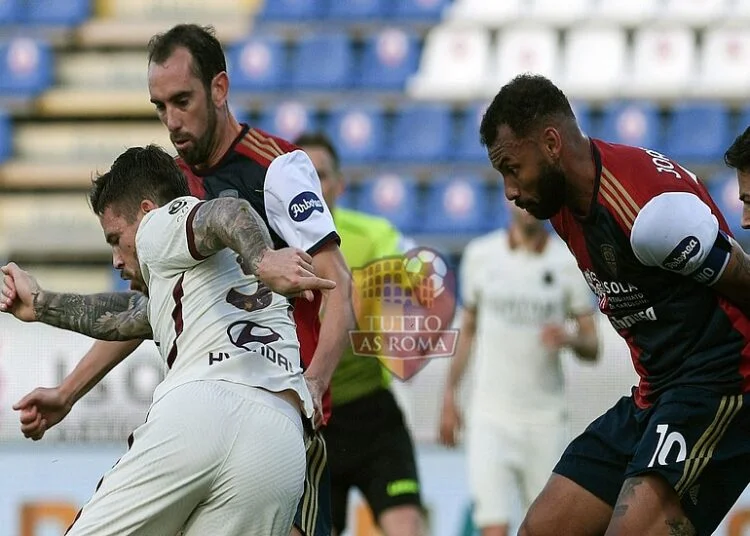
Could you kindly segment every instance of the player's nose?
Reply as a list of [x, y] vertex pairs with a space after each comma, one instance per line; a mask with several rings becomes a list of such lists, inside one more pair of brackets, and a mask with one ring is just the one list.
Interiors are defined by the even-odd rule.
[[165, 115], [166, 125], [169, 131], [172, 132], [178, 131], [182, 126], [181, 116], [178, 110], [176, 110], [172, 107], [168, 107]]
[[518, 199], [521, 193], [519, 188], [515, 186], [510, 184], [506, 179], [504, 182], [504, 190], [505, 196], [507, 200], [512, 202]]
[[115, 252], [113, 252], [112, 261], [113, 267], [118, 270], [121, 270], [124, 266], [124, 262], [122, 256]]

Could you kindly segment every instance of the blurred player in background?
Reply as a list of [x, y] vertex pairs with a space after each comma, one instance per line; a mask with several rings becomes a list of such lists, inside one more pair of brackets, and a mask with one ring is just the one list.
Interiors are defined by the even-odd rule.
[[725, 153], [724, 158], [725, 162], [728, 166], [736, 171], [737, 179], [739, 187], [739, 198], [743, 205], [741, 224], [744, 229], [750, 229], [750, 128], [747, 128], [744, 132], [737, 137]]
[[[424, 534], [418, 476], [412, 440], [401, 411], [389, 387], [391, 377], [377, 359], [355, 355], [348, 345], [331, 381], [333, 413], [324, 433], [328, 449], [331, 477], [333, 526], [338, 534], [342, 533], [346, 525], [348, 493], [352, 487], [358, 488], [365, 497], [384, 536], [415, 536]], [[345, 187], [345, 180], [340, 170], [337, 152], [328, 138], [321, 134], [303, 134], [295, 141], [310, 157], [320, 178], [323, 196], [333, 216], [337, 231], [342, 239], [341, 249], [350, 269], [359, 268], [379, 259], [405, 253], [405, 238], [387, 220], [337, 206], [337, 201]]]
[[[229, 84], [224, 53], [211, 28], [182, 24], [152, 38], [149, 44], [148, 79], [151, 100], [179, 155], [178, 162], [187, 178], [191, 194], [198, 198], [237, 197], [247, 200], [266, 223], [275, 247], [293, 246], [310, 254], [315, 274], [336, 283], [336, 289], [316, 293], [313, 301], [296, 299], [294, 313], [306, 379], [316, 407], [315, 425], [325, 424], [330, 416], [330, 380], [348, 341], [348, 333], [355, 325], [351, 302], [351, 276], [338, 245], [340, 241], [329, 212], [322, 199], [320, 181], [308, 156], [288, 142], [237, 122], [228, 107]], [[49, 415], [45, 426], [51, 427], [64, 417], [72, 406], [115, 366], [136, 349], [139, 342], [115, 343], [97, 342], [57, 390], [38, 390], [33, 402]], [[311, 434], [307, 449], [308, 473], [295, 525], [304, 536], [328, 536], [330, 532], [330, 497], [325, 443], [319, 430]], [[326, 312], [321, 324], [318, 315], [322, 305]]]
[[[440, 427], [440, 443], [455, 447], [461, 422], [457, 401], [457, 392], [473, 348], [478, 360], [467, 425], [467, 460], [474, 510], [474, 521], [483, 536], [507, 536], [514, 494], [520, 495], [524, 512], [541, 490], [565, 446], [567, 431], [567, 413], [560, 351], [566, 347], [584, 360], [595, 361], [598, 354], [598, 342], [592, 304], [592, 294], [565, 245], [549, 235], [543, 223], [521, 209], [512, 205], [512, 219], [508, 230], [499, 230], [471, 241], [464, 252], [461, 269], [463, 312], [457, 352], [452, 361], [444, 393]], [[575, 319], [575, 331], [565, 330], [565, 321]]]
[[503, 176], [506, 197], [541, 220], [548, 217], [575, 257], [589, 284], [598, 296], [600, 309], [627, 343], [640, 382], [631, 395], [621, 399], [568, 446], [546, 486], [529, 511], [520, 529], [520, 535], [711, 535], [750, 480], [750, 444], [746, 435], [750, 422], [750, 317], [750, 259], [731, 236], [725, 220], [698, 179], [690, 171], [654, 150], [612, 144], [587, 138], [581, 131], [566, 96], [551, 82], [542, 76], [521, 75], [502, 88], [487, 110], [479, 130], [494, 168]]
[[[258, 277], [259, 257], [273, 245], [260, 217], [245, 200], [219, 199], [203, 203], [189, 194], [186, 180], [170, 155], [155, 146], [129, 149], [115, 161], [110, 171], [95, 179], [89, 199], [113, 252], [113, 265], [145, 291], [84, 295], [47, 292], [14, 264], [4, 266], [0, 309], [26, 321], [37, 321], [104, 340], [155, 339], [169, 372], [155, 391], [146, 421], [131, 434], [128, 451], [100, 482], [92, 499], [83, 507], [68, 532], [71, 536], [173, 535], [180, 529], [186, 535], [288, 535], [303, 490], [305, 467], [303, 427], [300, 412], [312, 418], [313, 404], [301, 370], [298, 342], [287, 299], [270, 291]], [[306, 276], [307, 288], [333, 287], [332, 282]], [[264, 240], [255, 242], [258, 228]]]

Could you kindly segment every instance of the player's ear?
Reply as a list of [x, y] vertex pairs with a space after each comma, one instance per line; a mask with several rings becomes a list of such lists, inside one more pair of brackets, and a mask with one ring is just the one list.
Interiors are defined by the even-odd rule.
[[229, 86], [229, 80], [226, 72], [222, 71], [214, 77], [211, 83], [211, 95], [212, 101], [217, 108], [223, 107], [227, 101]]
[[147, 213], [159, 207], [154, 202], [149, 199], [143, 199], [140, 204], [140, 209], [141, 209], [143, 213]]
[[557, 160], [560, 154], [562, 142], [559, 130], [554, 127], [550, 126], [545, 128], [542, 134], [542, 144], [545, 155], [553, 160]]

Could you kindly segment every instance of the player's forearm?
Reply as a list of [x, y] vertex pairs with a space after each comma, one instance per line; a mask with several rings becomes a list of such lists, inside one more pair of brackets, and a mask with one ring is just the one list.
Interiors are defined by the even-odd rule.
[[70, 405], [73, 406], [78, 400], [84, 396], [96, 385], [115, 367], [136, 350], [143, 340], [132, 340], [130, 341], [96, 341], [72, 371], [66, 376], [60, 386], [61, 391]]
[[598, 358], [599, 344], [596, 334], [584, 333], [579, 333], [571, 338], [568, 344], [569, 347], [580, 359], [588, 361], [596, 361]]
[[350, 344], [349, 335], [350, 331], [354, 329], [356, 324], [351, 304], [351, 294], [350, 285], [344, 284], [339, 284], [336, 289], [326, 292], [324, 301], [325, 313], [322, 319], [318, 343], [311, 363], [306, 372], [306, 376], [320, 379], [324, 384], [328, 386], [345, 349]]
[[248, 201], [232, 198], [219, 198], [205, 203], [199, 207], [193, 222], [193, 226], [195, 245], [199, 253], [204, 256], [208, 256], [228, 247], [239, 254], [244, 268], [247, 273], [257, 274], [258, 265], [264, 253], [272, 247], [272, 241], [265, 223]]
[[152, 338], [152, 332], [147, 315], [148, 299], [142, 293], [136, 292], [106, 293], [87, 295], [38, 291], [33, 294], [33, 303], [36, 320], [52, 326], [80, 333], [97, 339], [113, 341]]
[[455, 354], [451, 360], [444, 393], [447, 396], [453, 396], [461, 382], [465, 373], [469, 360], [474, 340], [475, 332], [473, 325], [469, 326], [463, 325], [459, 333]]

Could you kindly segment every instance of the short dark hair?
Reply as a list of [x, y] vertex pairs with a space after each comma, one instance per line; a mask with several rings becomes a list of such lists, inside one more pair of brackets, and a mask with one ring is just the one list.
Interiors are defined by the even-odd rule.
[[503, 125], [507, 125], [517, 137], [526, 137], [540, 126], [541, 122], [558, 116], [576, 119], [565, 94], [548, 79], [540, 75], [523, 74], [517, 76], [503, 87], [495, 97], [483, 117], [480, 128], [481, 143], [490, 148], [496, 141], [498, 128]]
[[293, 143], [299, 147], [310, 146], [322, 147], [329, 152], [332, 158], [334, 169], [338, 171], [340, 163], [338, 153], [329, 137], [321, 132], [304, 132], [295, 139]]
[[738, 136], [724, 154], [724, 161], [728, 167], [745, 172], [750, 170], [750, 126], [743, 133]]
[[153, 36], [148, 43], [148, 59], [149, 63], [163, 64], [174, 52], [178, 47], [184, 47], [189, 51], [192, 57], [192, 72], [201, 81], [205, 88], [209, 88], [214, 77], [218, 74], [227, 70], [225, 56], [221, 45], [215, 35], [215, 29], [211, 26], [201, 26], [194, 24], [179, 24], [164, 33]]
[[100, 217], [108, 207], [113, 207], [117, 212], [130, 221], [134, 219], [143, 199], [150, 199], [160, 207], [179, 197], [190, 195], [186, 179], [172, 156], [157, 145], [149, 145], [145, 147], [131, 147], [117, 157], [109, 171], [96, 177], [93, 181], [89, 196], [89, 201], [94, 212]]

